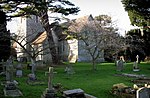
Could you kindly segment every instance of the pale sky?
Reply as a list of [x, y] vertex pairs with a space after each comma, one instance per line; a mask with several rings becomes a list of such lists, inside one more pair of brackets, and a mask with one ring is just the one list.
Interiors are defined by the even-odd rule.
[[[120, 29], [121, 34], [124, 35], [125, 30], [127, 31], [131, 29], [132, 28], [134, 27], [131, 27], [129, 18], [127, 12], [126, 13], [121, 2], [121, 0], [69, 0], [73, 3], [80, 8], [80, 13], [79, 11], [78, 15], [73, 16], [69, 16], [71, 19], [76, 18], [77, 18], [88, 15], [92, 14], [94, 16], [99, 15], [106, 14], [112, 17], [113, 21], [117, 21], [117, 24]], [[15, 21], [10, 22], [12, 23], [8, 23], [7, 27], [13, 32], [15, 32], [16, 31], [15, 26], [16, 28], [15, 23]]]
[[94, 16], [104, 14], [108, 15], [112, 17], [113, 21], [117, 21], [117, 25], [119, 26], [121, 34], [124, 35], [125, 30], [127, 31], [131, 29], [132, 28], [134, 28], [129, 24], [131, 24], [128, 16], [127, 12], [125, 12], [124, 8], [121, 2], [121, 0], [69, 0], [73, 3], [80, 8], [81, 11], [77, 14], [79, 15], [73, 16], [75, 18], [88, 15], [91, 14]]

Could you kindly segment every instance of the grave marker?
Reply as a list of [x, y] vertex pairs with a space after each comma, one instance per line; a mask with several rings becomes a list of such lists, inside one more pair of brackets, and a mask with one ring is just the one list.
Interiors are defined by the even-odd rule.
[[122, 71], [124, 67], [124, 63], [122, 59], [120, 59], [117, 63], [117, 71]]
[[55, 91], [54, 90], [52, 81], [53, 77], [53, 67], [49, 67], [49, 72], [46, 72], [47, 75], [48, 73], [48, 89], [47, 87], [46, 91], [44, 91], [42, 96], [40, 97], [43, 98], [56, 98], [55, 95]]
[[136, 93], [136, 98], [150, 98], [150, 92], [149, 88], [143, 87], [139, 89], [138, 89]]

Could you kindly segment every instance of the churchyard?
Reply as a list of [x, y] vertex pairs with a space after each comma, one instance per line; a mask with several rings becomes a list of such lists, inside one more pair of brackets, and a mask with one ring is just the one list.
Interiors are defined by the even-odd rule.
[[[142, 63], [138, 64], [140, 71], [133, 71], [133, 62], [129, 63], [125, 63], [124, 68], [122, 71], [118, 71], [115, 65], [115, 63], [102, 63], [97, 65], [97, 70], [95, 71], [91, 70], [93, 66], [89, 63], [77, 63], [73, 65], [74, 74], [69, 74], [65, 73], [65, 65], [61, 65], [53, 67], [53, 74], [54, 75], [50, 76], [49, 67], [39, 68], [38, 67], [35, 73], [36, 73], [38, 82], [34, 83], [28, 83], [29, 76], [28, 78], [28, 76], [31, 72], [32, 71], [25, 66], [23, 66], [22, 72], [22, 76], [19, 77], [13, 76], [13, 80], [17, 81], [17, 87], [20, 91], [22, 94], [19, 98], [42, 98], [42, 97], [45, 93], [47, 88], [51, 88], [51, 83], [60, 92], [56, 94], [60, 96], [62, 91], [63, 91], [76, 89], [81, 91], [82, 90], [86, 93], [94, 96], [97, 98], [120, 98], [119, 93], [116, 97], [112, 92], [113, 85], [122, 83], [128, 87], [132, 87], [139, 83], [144, 85], [146, 83], [137, 82], [139, 78], [138, 76], [145, 77], [143, 78], [148, 79], [150, 76], [150, 67], [148, 63], [140, 62]], [[4, 85], [4, 81], [6, 77], [1, 75], [0, 80], [1, 83], [0, 88], [0, 98], [12, 98], [10, 97], [6, 97], [4, 94]], [[138, 98], [145, 98], [143, 97], [135, 97]], [[145, 97], [148, 98], [150, 97]]]

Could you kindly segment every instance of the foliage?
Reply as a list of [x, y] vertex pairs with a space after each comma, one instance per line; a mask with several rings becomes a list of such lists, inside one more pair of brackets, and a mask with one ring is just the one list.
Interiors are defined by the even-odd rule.
[[[145, 30], [141, 32], [141, 30], [137, 29], [132, 30], [128, 31], [126, 38], [126, 44], [127, 44], [129, 49], [131, 53], [130, 56], [132, 61], [134, 61], [134, 60], [136, 56], [137, 55], [139, 55], [140, 56], [140, 60], [144, 60], [145, 57], [150, 55], [149, 52], [150, 44], [149, 40], [150, 36], [150, 33]], [[143, 36], [142, 34], [143, 32]]]
[[128, 13], [130, 20], [133, 26], [134, 25], [139, 26], [139, 27], [143, 26], [145, 27], [150, 25], [150, 8], [149, 4], [150, 6], [150, 1], [148, 0], [122, 0], [123, 6], [124, 4], [125, 9]]
[[[59, 63], [59, 57], [57, 43], [54, 38], [54, 34], [52, 34], [52, 28], [55, 26], [51, 23], [50, 25], [49, 20], [48, 12], [52, 18], [54, 14], [59, 13], [63, 15], [76, 14], [79, 10], [79, 8], [78, 7], [74, 7], [75, 5], [67, 0], [47, 0], [49, 1], [43, 0], [16, 0], [2, 0], [4, 1], [0, 1], [1, 10], [2, 8], [7, 14], [8, 19], [10, 19], [14, 17], [26, 16], [29, 17], [31, 15], [35, 15], [39, 17], [40, 19], [40, 21], [47, 34], [48, 38], [49, 46], [54, 45], [54, 47], [52, 48], [49, 47], [50, 53], [51, 51], [52, 58], [52, 62], [55, 64]], [[60, 20], [60, 18], [56, 17], [54, 17], [54, 21]]]
[[37, 14], [41, 14], [38, 12], [41, 12], [43, 10], [47, 10], [47, 9], [52, 13], [60, 13], [64, 15], [67, 15], [75, 13], [79, 11], [79, 8], [73, 7], [70, 6], [75, 6], [75, 5], [67, 0], [46, 0], [48, 1], [42, 0], [16, 0], [18, 1], [14, 0], [2, 0], [1, 2], [0, 0], [1, 9], [2, 9], [7, 13], [9, 18], [16, 17], [24, 16], [35, 15], [40, 16]]
[[10, 37], [10, 33], [11, 32], [7, 31], [6, 26], [6, 16], [4, 12], [2, 11], [0, 11], [1, 20], [0, 21], [0, 61], [3, 59], [5, 61], [9, 58], [11, 49], [10, 39], [9, 35]]

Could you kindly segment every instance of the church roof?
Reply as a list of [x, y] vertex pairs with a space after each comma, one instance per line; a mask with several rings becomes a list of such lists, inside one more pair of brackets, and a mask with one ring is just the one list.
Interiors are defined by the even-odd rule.
[[45, 42], [46, 37], [47, 39], [47, 35], [46, 31], [39, 33], [32, 42], [33, 45], [41, 44], [44, 40]]

